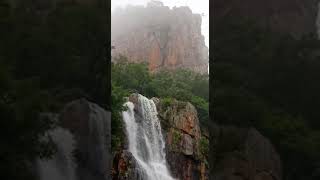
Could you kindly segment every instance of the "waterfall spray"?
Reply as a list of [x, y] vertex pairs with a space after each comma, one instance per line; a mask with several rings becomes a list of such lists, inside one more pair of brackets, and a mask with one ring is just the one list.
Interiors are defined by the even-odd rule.
[[131, 101], [124, 104], [128, 109], [122, 113], [124, 122], [125, 122], [128, 141], [129, 143], [129, 150], [133, 156], [136, 160], [138, 164], [139, 171], [143, 172], [141, 180], [174, 180], [170, 174], [167, 165], [165, 150], [165, 142], [162, 134], [160, 121], [157, 116], [157, 112], [155, 104], [153, 101], [139, 94], [138, 97], [138, 105], [141, 107], [136, 107], [141, 110], [141, 122], [137, 117], [134, 110], [135, 106]]

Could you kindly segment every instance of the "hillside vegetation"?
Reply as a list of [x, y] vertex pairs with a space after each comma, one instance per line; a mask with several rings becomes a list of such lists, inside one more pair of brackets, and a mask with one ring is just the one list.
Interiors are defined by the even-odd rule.
[[130, 63], [126, 57], [122, 56], [117, 56], [115, 61], [118, 62], [111, 65], [112, 75], [112, 114], [113, 112], [112, 121], [112, 147], [117, 149], [121, 143], [122, 136], [122, 120], [120, 114], [123, 109], [121, 105], [125, 102], [124, 97], [128, 96], [130, 93], [137, 92], [149, 98], [154, 97], [162, 98], [165, 102], [170, 103], [173, 99], [191, 102], [196, 107], [199, 116], [200, 124], [204, 127], [208, 124], [209, 116], [208, 110], [209, 106], [209, 79], [208, 75], [203, 75], [190, 71], [191, 70], [180, 69], [173, 71], [166, 70], [164, 69], [155, 73], [151, 73], [148, 69], [148, 64]]
[[287, 34], [276, 33], [259, 28], [254, 21], [239, 19], [231, 19], [227, 18], [215, 27], [214, 51], [215, 59], [210, 68], [214, 75], [209, 87], [215, 91], [211, 94], [210, 109], [215, 122], [219, 124], [246, 127], [255, 127], [271, 140], [280, 154], [283, 164], [285, 180], [311, 180], [319, 179], [320, 157], [320, 113], [318, 109], [320, 104], [320, 58], [319, 54], [320, 44], [315, 35], [307, 35], [300, 39], [296, 39]]

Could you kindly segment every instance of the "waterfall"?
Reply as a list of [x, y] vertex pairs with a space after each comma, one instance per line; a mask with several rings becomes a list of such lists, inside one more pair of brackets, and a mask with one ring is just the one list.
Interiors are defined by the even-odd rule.
[[[137, 167], [142, 174], [140, 180], [173, 180], [170, 174], [167, 166], [165, 150], [165, 142], [161, 131], [161, 127], [160, 122], [157, 116], [157, 112], [155, 104], [153, 101], [139, 94], [138, 99], [137, 107], [131, 102], [124, 103], [126, 107], [127, 105], [127, 110], [122, 113], [124, 122], [125, 122], [127, 135], [129, 146], [129, 150], [137, 162]], [[133, 110], [136, 108], [136, 112]]]
[[45, 113], [41, 114], [40, 118], [49, 118], [56, 122], [57, 127], [47, 132], [48, 135], [40, 138], [51, 138], [57, 147], [57, 151], [51, 159], [37, 159], [35, 163], [36, 167], [36, 172], [39, 176], [39, 180], [107, 180], [111, 179], [108, 170], [111, 169], [111, 149], [110, 145], [111, 135], [111, 114], [99, 106], [84, 99], [80, 99], [68, 103], [60, 114]]
[[75, 141], [73, 135], [68, 131], [64, 129], [59, 127], [49, 132], [50, 135], [54, 142], [56, 143], [57, 147], [57, 152], [52, 159], [46, 160], [37, 159], [37, 166], [39, 178], [41, 180], [76, 180], [76, 165], [73, 160], [72, 157], [72, 153], [74, 149]]

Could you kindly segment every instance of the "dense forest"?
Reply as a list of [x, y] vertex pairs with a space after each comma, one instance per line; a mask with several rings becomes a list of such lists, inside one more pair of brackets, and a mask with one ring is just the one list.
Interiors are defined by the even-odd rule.
[[0, 165], [1, 179], [32, 179], [32, 161], [36, 158], [50, 158], [55, 151], [55, 146], [51, 141], [41, 138], [47, 130], [55, 126], [54, 122], [47, 119], [39, 119], [40, 112], [58, 112], [66, 102], [82, 97], [97, 103], [106, 109], [110, 109], [110, 100], [109, 69], [110, 65], [107, 52], [107, 14], [104, 7], [99, 8], [67, 3], [59, 4], [55, 7], [40, 6], [32, 1], [27, 1], [13, 9], [6, 3], [0, 2], [0, 118]]
[[[319, 83], [320, 77], [320, 58], [319, 53], [320, 43], [316, 36], [312, 34], [304, 36], [300, 39], [294, 38], [290, 35], [277, 33], [259, 27], [255, 22], [248, 19], [240, 19], [227, 17], [215, 24], [214, 35], [214, 57], [211, 61], [210, 70], [213, 76], [210, 80], [210, 87], [213, 91], [210, 95], [210, 107], [212, 120], [216, 123], [222, 125], [230, 125], [242, 127], [255, 127], [271, 140], [280, 154], [284, 172], [283, 176], [285, 180], [314, 180], [320, 178], [320, 113], [318, 109], [320, 104], [320, 87]], [[215, 151], [216, 155], [222, 152]]]
[[209, 78], [208, 74], [204, 74], [204, 75], [196, 73], [190, 70], [182, 69], [178, 69], [174, 71], [163, 69], [158, 72], [150, 72], [146, 63], [141, 63], [143, 64], [129, 62], [127, 58], [121, 55], [122, 56], [114, 57], [114, 61], [118, 63], [112, 63], [111, 68], [112, 99], [112, 143], [113, 151], [118, 150], [123, 143], [123, 131], [121, 113], [124, 109], [123, 108], [124, 98], [134, 92], [142, 94], [150, 98], [155, 97], [161, 98], [168, 104], [174, 100], [174, 99], [182, 101], [191, 102], [197, 109], [201, 126], [205, 129], [209, 121]]

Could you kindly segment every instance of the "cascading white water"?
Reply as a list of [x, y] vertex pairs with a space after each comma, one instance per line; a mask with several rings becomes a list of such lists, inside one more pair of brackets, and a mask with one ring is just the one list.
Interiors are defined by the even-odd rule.
[[153, 101], [139, 94], [138, 97], [140, 107], [136, 107], [141, 110], [141, 117], [135, 118], [134, 105], [131, 101], [124, 104], [128, 109], [122, 113], [124, 121], [126, 125], [126, 129], [129, 143], [129, 150], [132, 154], [138, 163], [139, 169], [143, 174], [141, 178], [143, 180], [173, 180], [170, 174], [168, 169], [166, 160], [165, 147], [165, 143], [162, 135], [160, 122], [157, 116], [157, 112], [156, 107]]
[[54, 155], [52, 159], [46, 160], [38, 159], [37, 162], [37, 166], [39, 178], [41, 180], [76, 180], [76, 165], [74, 162], [72, 157], [72, 153], [74, 149], [75, 143], [74, 137], [70, 132], [65, 129], [59, 127], [51, 131], [49, 131], [50, 136], [54, 142], [57, 146], [57, 153], [55, 154]]
[[[111, 118], [111, 113], [106, 111], [102, 108], [95, 104], [82, 99], [69, 103], [61, 114], [57, 114], [45, 113], [41, 114], [41, 118], [48, 118], [60, 124], [74, 124], [74, 122], [83, 122], [83, 124], [87, 124], [87, 126], [83, 126], [87, 133], [84, 137], [81, 133], [84, 130], [76, 131], [79, 129], [72, 130], [72, 128], [64, 127], [59, 126], [47, 132], [48, 135], [40, 138], [46, 139], [50, 137], [56, 145], [57, 151], [50, 160], [38, 159], [35, 163], [37, 169], [36, 172], [39, 176], [39, 180], [107, 180], [111, 179], [106, 170], [111, 168], [111, 150], [110, 146]], [[79, 159], [85, 159], [85, 161], [79, 161]], [[78, 152], [76, 157], [74, 152]], [[84, 117], [88, 114], [88, 118]]]

